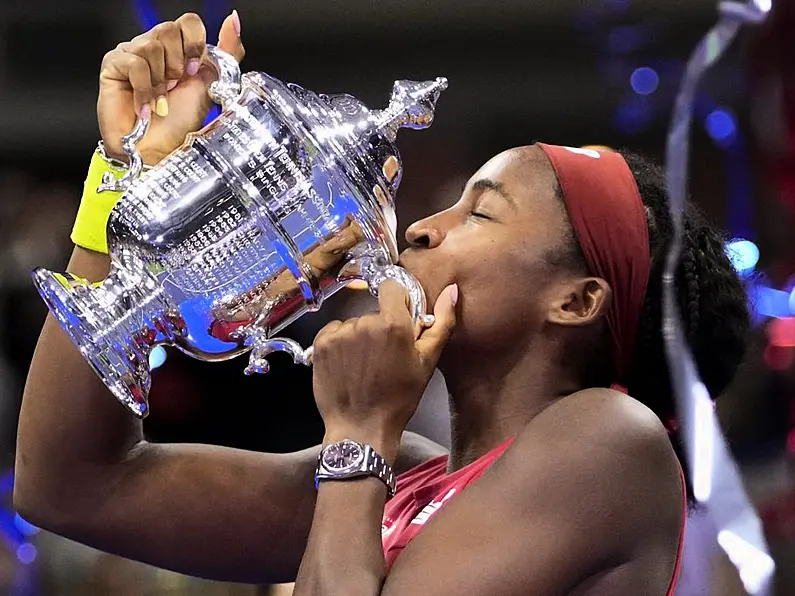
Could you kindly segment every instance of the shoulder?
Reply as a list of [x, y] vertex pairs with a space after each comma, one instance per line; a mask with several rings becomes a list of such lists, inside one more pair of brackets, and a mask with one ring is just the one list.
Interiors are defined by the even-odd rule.
[[[678, 463], [663, 425], [652, 411], [628, 396], [608, 389], [588, 389], [558, 400], [527, 425], [504, 456], [504, 480], [542, 499], [549, 512], [557, 507], [581, 527], [616, 537], [618, 548], [640, 539], [641, 532], [668, 531], [681, 522], [682, 491]], [[527, 505], [537, 507], [538, 502]]]
[[607, 388], [594, 388], [580, 391], [558, 400], [546, 409], [526, 427], [525, 432], [531, 436], [544, 435], [547, 440], [553, 439], [559, 448], [567, 444], [594, 449], [593, 456], [631, 454], [645, 458], [661, 457], [673, 464], [676, 472], [675, 457], [666, 430], [657, 416], [642, 403], [625, 394]]
[[677, 479], [676, 463], [661, 424], [640, 404], [615, 392], [585, 391], [554, 402], [520, 431], [508, 449], [481, 476], [441, 509], [403, 552], [390, 573], [384, 594], [408, 594], [419, 585], [427, 586], [429, 594], [470, 593], [526, 594], [531, 593], [568, 593], [594, 574], [642, 559], [658, 567], [656, 554], [677, 540], [681, 518], [681, 488], [666, 494], [666, 483]]

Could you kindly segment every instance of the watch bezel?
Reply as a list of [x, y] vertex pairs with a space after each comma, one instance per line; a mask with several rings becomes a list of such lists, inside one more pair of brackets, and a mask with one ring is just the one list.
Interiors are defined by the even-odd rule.
[[[346, 473], [360, 470], [365, 462], [366, 452], [365, 446], [353, 440], [345, 439], [345, 440], [327, 445], [320, 453], [320, 467], [324, 470], [333, 473]], [[357, 454], [353, 461], [343, 466], [336, 466], [326, 460], [326, 457], [334, 451], [331, 450], [340, 450], [347, 446], [351, 446], [356, 448]]]

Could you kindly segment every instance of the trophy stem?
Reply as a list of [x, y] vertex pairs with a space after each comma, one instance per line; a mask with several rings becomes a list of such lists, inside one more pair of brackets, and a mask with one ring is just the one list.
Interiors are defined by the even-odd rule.
[[147, 274], [130, 273], [114, 266], [108, 277], [98, 285], [68, 274], [59, 274], [40, 268], [33, 271], [33, 281], [52, 313], [92, 367], [118, 400], [137, 416], [143, 418], [148, 414], [148, 395], [151, 384], [148, 356], [154, 345], [173, 342], [177, 337], [185, 333], [185, 323], [170, 307], [161, 289], [153, 277]]

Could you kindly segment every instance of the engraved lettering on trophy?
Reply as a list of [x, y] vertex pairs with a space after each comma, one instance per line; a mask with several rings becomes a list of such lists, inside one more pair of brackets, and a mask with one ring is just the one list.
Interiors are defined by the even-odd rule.
[[325, 238], [322, 232], [318, 227], [315, 219], [311, 218], [301, 202], [296, 205], [295, 210], [302, 218], [306, 224], [306, 228], [311, 232], [320, 243], [324, 242]]
[[[160, 163], [140, 177], [132, 171], [128, 186], [109, 219], [108, 240], [114, 267], [101, 287], [81, 283], [67, 289], [53, 272], [38, 269], [34, 278], [41, 293], [62, 297], [52, 307], [60, 321], [78, 321], [66, 330], [116, 397], [141, 417], [149, 411], [146, 399], [151, 382], [144, 350], [151, 342], [151, 329], [158, 331], [157, 341], [177, 346], [198, 358], [212, 360], [235, 355], [247, 346], [253, 349], [248, 372], [265, 372], [265, 356], [278, 344], [269, 341], [270, 334], [287, 325], [340, 288], [338, 273], [354, 246], [386, 258], [373, 262], [373, 276], [396, 272], [386, 253], [395, 244], [390, 229], [378, 229], [378, 205], [361, 199], [381, 173], [379, 154], [366, 142], [375, 134], [391, 145], [398, 127], [407, 123], [420, 128], [429, 123], [433, 105], [445, 82], [396, 83], [389, 108], [361, 120], [368, 128], [353, 127], [348, 135], [336, 134], [350, 125], [357, 105], [353, 100], [338, 106], [296, 86], [289, 89], [271, 77], [252, 75], [243, 78], [241, 95], [224, 97], [224, 113]], [[220, 68], [222, 81], [231, 90], [240, 82], [233, 58], [228, 57], [228, 69]], [[306, 354], [293, 342], [281, 340], [298, 361], [307, 362]], [[414, 297], [413, 316], [419, 320], [423, 305]], [[406, 273], [412, 296], [423, 293]], [[227, 315], [229, 324], [216, 325], [215, 315]], [[169, 324], [179, 332], [179, 341], [172, 341]], [[372, 224], [364, 231], [353, 225], [365, 220]], [[281, 225], [269, 225], [276, 217]]]

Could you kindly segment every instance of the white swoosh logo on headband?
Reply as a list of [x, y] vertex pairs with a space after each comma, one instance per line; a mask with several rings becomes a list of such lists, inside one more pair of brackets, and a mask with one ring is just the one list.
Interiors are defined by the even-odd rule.
[[592, 149], [588, 149], [568, 147], [563, 148], [573, 153], [582, 155], [587, 156], [591, 158], [598, 159], [601, 157], [600, 153], [597, 151]]

